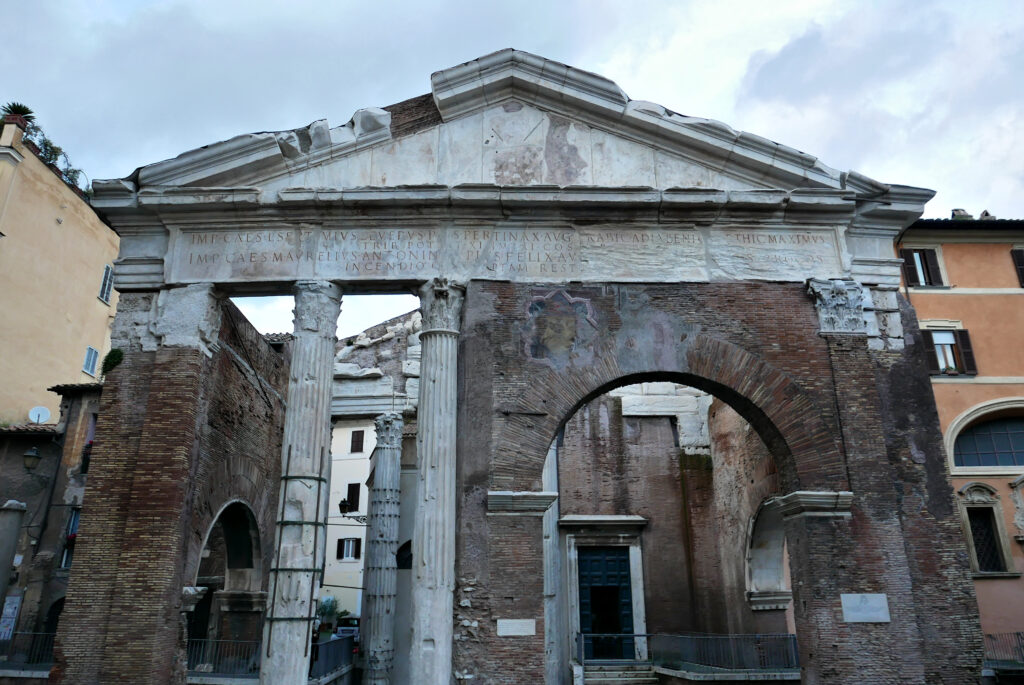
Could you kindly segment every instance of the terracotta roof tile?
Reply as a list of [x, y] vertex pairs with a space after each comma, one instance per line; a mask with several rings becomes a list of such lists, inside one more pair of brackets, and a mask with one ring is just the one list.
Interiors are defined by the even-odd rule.
[[50, 434], [58, 432], [56, 424], [19, 424], [4, 427], [0, 427], [0, 434], [14, 435], [19, 434]]

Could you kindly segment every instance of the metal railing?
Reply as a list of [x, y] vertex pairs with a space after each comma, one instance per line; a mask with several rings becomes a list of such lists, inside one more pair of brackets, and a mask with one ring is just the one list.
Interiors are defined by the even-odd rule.
[[258, 677], [260, 663], [260, 641], [202, 640], [190, 639], [187, 645], [187, 669], [190, 674], [230, 675]]
[[984, 634], [984, 652], [987, 665], [994, 668], [1001, 668], [1024, 669], [1024, 632], [1013, 632], [1009, 633]]
[[34, 670], [48, 670], [53, 663], [54, 633], [42, 633], [14, 632], [10, 640], [0, 641], [0, 667], [11, 669]]
[[656, 665], [676, 670], [687, 670], [696, 667], [700, 670], [711, 669], [757, 671], [774, 671], [800, 668], [795, 634], [750, 634], [728, 635], [704, 634], [620, 634], [590, 633], [576, 635], [576, 657], [581, 665], [589, 662], [614, 660], [649, 661]]
[[352, 636], [347, 636], [316, 643], [313, 647], [313, 652], [311, 659], [310, 677], [319, 677], [324, 676], [353, 663], [354, 641]]

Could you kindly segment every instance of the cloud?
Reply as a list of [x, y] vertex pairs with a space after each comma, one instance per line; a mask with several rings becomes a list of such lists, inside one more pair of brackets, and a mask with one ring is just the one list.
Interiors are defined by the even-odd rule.
[[817, 23], [775, 51], [758, 51], [751, 58], [734, 106], [740, 125], [823, 158], [827, 164], [845, 169], [852, 168], [883, 181], [926, 186], [939, 190], [926, 215], [946, 217], [951, 207], [967, 207], [976, 214], [986, 207], [1001, 217], [1024, 217], [1024, 179], [1019, 161], [1024, 154], [1024, 108], [1020, 100], [1019, 75], [1024, 68], [1024, 50], [1017, 39], [1024, 24], [1022, 13], [999, 14], [990, 3], [973, 12], [952, 3], [874, 4], [861, 5], [827, 23]]

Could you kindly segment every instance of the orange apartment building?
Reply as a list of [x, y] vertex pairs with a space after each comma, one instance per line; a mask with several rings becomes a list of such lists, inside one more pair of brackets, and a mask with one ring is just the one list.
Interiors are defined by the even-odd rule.
[[897, 247], [904, 262], [904, 291], [916, 310], [926, 347], [932, 384], [945, 443], [952, 482], [961, 516], [978, 598], [982, 627], [990, 660], [999, 649], [1000, 641], [1010, 641], [1020, 650], [1020, 637], [1000, 634], [1024, 633], [1024, 398], [1024, 220], [998, 220], [985, 213], [977, 220], [958, 209], [950, 220], [921, 219], [905, 231]]

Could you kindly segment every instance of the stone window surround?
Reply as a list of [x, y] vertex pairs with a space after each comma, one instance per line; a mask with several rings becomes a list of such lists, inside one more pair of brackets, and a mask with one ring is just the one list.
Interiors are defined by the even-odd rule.
[[[629, 548], [630, 571], [634, 634], [647, 634], [644, 589], [642, 550], [640, 537], [642, 529], [648, 521], [640, 516], [564, 516], [559, 521], [559, 526], [565, 530], [565, 548], [569, 630], [567, 636], [570, 646], [570, 654], [576, 654], [575, 640], [580, 631], [580, 622], [578, 549], [582, 547], [609, 546], [625, 546]], [[635, 641], [636, 659], [645, 661], [648, 657], [646, 639], [638, 637]]]
[[1000, 414], [1011, 410], [1015, 410], [1024, 415], [1024, 397], [1006, 397], [987, 401], [977, 404], [963, 412], [951, 421], [945, 432], [944, 439], [948, 467], [952, 476], [1011, 476], [1024, 474], [1024, 466], [986, 466], [978, 467], [956, 466], [954, 462], [954, 451], [956, 439], [963, 430], [974, 424], [982, 422], [986, 416]]
[[938, 242], [920, 242], [912, 241], [901, 243], [898, 247], [899, 249], [916, 250], [934, 250], [939, 267], [942, 280], [942, 285], [929, 285], [909, 286], [905, 284], [903, 285], [912, 292], [921, 291], [947, 290], [954, 287], [949, 278], [943, 254], [942, 244]]
[[[972, 575], [976, 579], [999, 578], [1017, 578], [1022, 575], [1015, 568], [1005, 527], [999, 493], [990, 485], [980, 481], [970, 481], [957, 490], [957, 503], [965, 538], [967, 543]], [[991, 509], [996, 528], [995, 534], [1005, 571], [993, 572], [984, 572], [980, 571], [968, 517], [968, 509]]]

